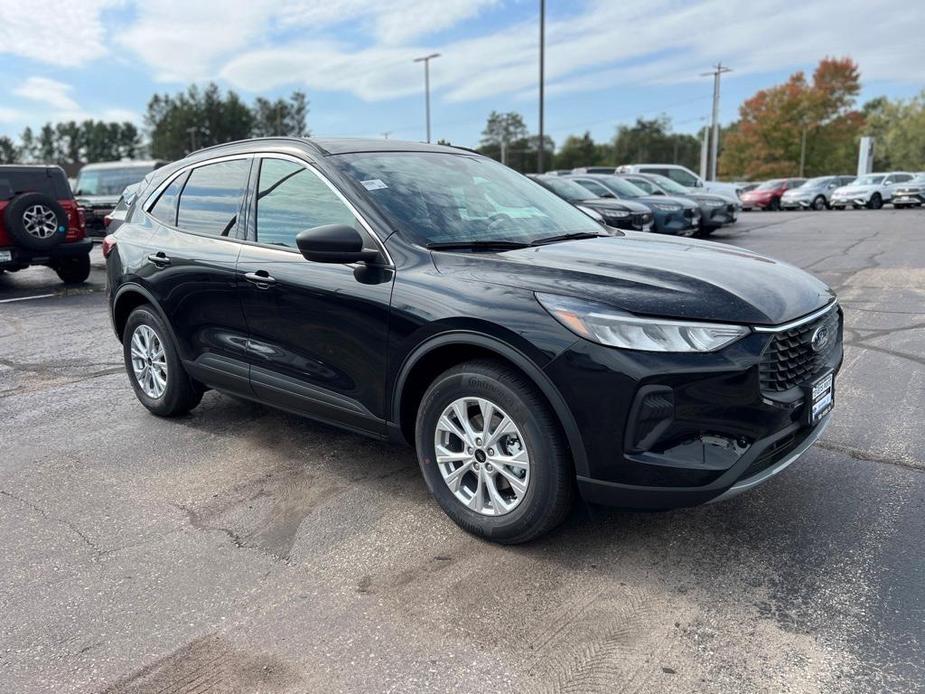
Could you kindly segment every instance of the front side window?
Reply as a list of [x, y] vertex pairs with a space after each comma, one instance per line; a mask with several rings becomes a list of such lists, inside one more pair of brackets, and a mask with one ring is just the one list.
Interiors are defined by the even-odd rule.
[[246, 186], [250, 165], [250, 159], [240, 159], [206, 165], [193, 169], [179, 198], [177, 221], [176, 226], [182, 230], [217, 236], [228, 236], [237, 223], [238, 215]]
[[285, 160], [266, 158], [261, 161], [256, 209], [256, 233], [258, 242], [296, 248], [296, 234], [307, 229], [330, 224], [344, 224], [356, 227], [357, 223], [353, 213], [319, 177], [303, 165]]
[[638, 178], [632, 178], [627, 180], [649, 194], [661, 194], [661, 192], [654, 183], [646, 179]]
[[614, 196], [606, 187], [595, 181], [586, 179], [580, 179], [576, 182], [598, 197]]
[[568, 202], [505, 166], [481, 156], [432, 152], [370, 152], [338, 155], [328, 159], [367, 192], [368, 198], [397, 229], [418, 243], [425, 245], [435, 243], [469, 243], [483, 241], [504, 241], [527, 243], [552, 236], [570, 233], [600, 233], [600, 226]]

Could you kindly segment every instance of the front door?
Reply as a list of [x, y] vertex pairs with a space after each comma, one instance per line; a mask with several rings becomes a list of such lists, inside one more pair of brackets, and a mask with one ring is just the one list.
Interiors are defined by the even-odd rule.
[[328, 224], [348, 224], [367, 234], [346, 203], [321, 176], [304, 164], [291, 159], [268, 156], [259, 160], [249, 209], [255, 223], [249, 225], [251, 241], [243, 245], [237, 264], [237, 281], [248, 330], [252, 388], [259, 398], [283, 408], [365, 431], [383, 433], [385, 413], [384, 394], [389, 311], [393, 271], [359, 264], [329, 264], [308, 261], [297, 251], [295, 237], [302, 230]]

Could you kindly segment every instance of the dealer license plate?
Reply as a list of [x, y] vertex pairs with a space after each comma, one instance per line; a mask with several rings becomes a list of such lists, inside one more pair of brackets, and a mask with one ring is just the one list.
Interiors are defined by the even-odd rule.
[[830, 373], [821, 378], [807, 388], [809, 396], [809, 424], [814, 425], [833, 409], [834, 401], [834, 375]]
[[0, 250], [0, 262], [8, 262], [12, 260], [12, 252], [9, 250]]

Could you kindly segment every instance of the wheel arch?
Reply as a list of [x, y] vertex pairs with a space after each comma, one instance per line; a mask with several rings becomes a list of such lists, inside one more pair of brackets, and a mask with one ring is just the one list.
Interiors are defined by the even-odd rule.
[[121, 343], [124, 336], [124, 329], [129, 316], [133, 310], [143, 305], [148, 305], [155, 311], [166, 327], [174, 344], [178, 345], [172, 326], [163, 310], [151, 292], [140, 285], [133, 283], [122, 285], [114, 295], [112, 309], [112, 321], [114, 330]]
[[474, 359], [489, 357], [502, 361], [524, 374], [537, 388], [554, 413], [569, 446], [577, 475], [587, 474], [588, 466], [580, 431], [562, 395], [550, 379], [529, 357], [510, 345], [490, 336], [466, 331], [453, 331], [432, 337], [414, 349], [404, 360], [396, 378], [390, 418], [406, 442], [414, 442], [414, 427], [419, 403], [428, 386], [436, 376], [457, 364]]

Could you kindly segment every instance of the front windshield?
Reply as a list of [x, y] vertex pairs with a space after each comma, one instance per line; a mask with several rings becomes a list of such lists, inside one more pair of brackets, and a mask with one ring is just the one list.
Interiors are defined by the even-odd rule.
[[594, 199], [598, 197], [580, 185], [572, 181], [556, 177], [545, 177], [540, 180], [543, 184], [561, 197], [573, 202]]
[[757, 186], [756, 190], [772, 190], [780, 187], [783, 183], [783, 179], [771, 179], [773, 180], [766, 181]]
[[853, 185], [877, 185], [881, 183], [884, 179], [884, 175], [865, 175], [857, 178], [853, 183]]
[[90, 168], [82, 170], [78, 176], [76, 184], [76, 191], [78, 195], [119, 195], [127, 186], [138, 183], [151, 171], [151, 166], [130, 166], [116, 168], [96, 169]]
[[647, 192], [629, 181], [617, 176], [603, 176], [594, 179], [599, 181], [610, 190], [619, 198], [626, 199], [631, 199], [648, 196]]
[[920, 184], [925, 184], [925, 173], [921, 173], [916, 175], [913, 179], [909, 181], [909, 183]]
[[655, 180], [658, 186], [668, 193], [685, 196], [691, 194], [686, 188], [670, 178], [658, 174], [654, 174], [649, 177]]
[[825, 186], [834, 180], [830, 177], [818, 177], [809, 179], [800, 186], [798, 187], [805, 189], [816, 189], [821, 188]]
[[433, 152], [370, 152], [334, 156], [330, 159], [347, 175], [368, 191], [368, 196], [396, 228], [419, 244], [496, 242], [530, 243], [553, 236], [576, 233], [601, 234], [602, 228], [588, 216], [561, 198], [505, 166], [482, 156]]

